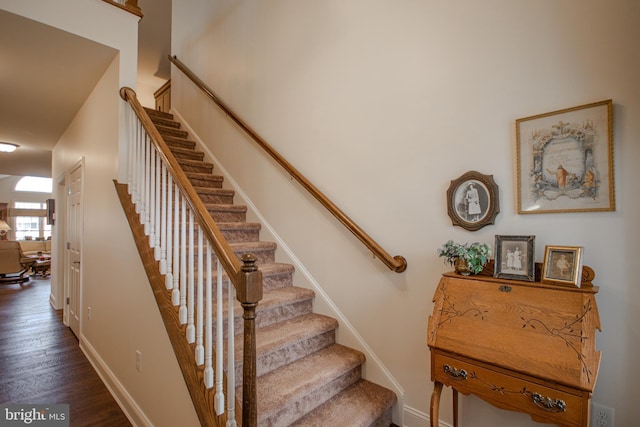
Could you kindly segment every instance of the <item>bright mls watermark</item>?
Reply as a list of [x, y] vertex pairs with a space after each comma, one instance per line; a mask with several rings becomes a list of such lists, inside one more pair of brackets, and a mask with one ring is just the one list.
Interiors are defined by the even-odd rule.
[[19, 426], [58, 427], [69, 427], [69, 404], [44, 405], [24, 404], [0, 404], [0, 427]]

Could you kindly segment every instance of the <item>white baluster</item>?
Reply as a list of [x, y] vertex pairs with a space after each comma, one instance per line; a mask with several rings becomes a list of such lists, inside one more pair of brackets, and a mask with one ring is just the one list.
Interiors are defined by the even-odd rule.
[[[227, 369], [227, 390], [229, 391], [228, 396], [227, 403], [228, 419], [226, 425], [228, 427], [236, 427], [235, 412], [235, 366], [234, 317], [234, 311], [235, 289], [229, 280], [227, 280], [228, 288], [228, 317], [227, 360], [228, 364]], [[221, 270], [217, 273], [221, 275]]]
[[156, 196], [156, 162], [157, 152], [152, 142], [150, 140], [150, 162], [149, 166], [150, 170], [149, 175], [150, 180], [149, 193], [149, 202], [147, 210], [149, 214], [148, 223], [148, 230], [147, 234], [149, 237], [149, 246], [154, 249], [155, 245], [155, 220], [156, 202], [155, 204]]
[[203, 280], [205, 273], [203, 269], [203, 255], [204, 251], [203, 234], [199, 228], [198, 233], [198, 242], [197, 265], [197, 275], [198, 279], [196, 291], [197, 291], [196, 298], [197, 305], [196, 310], [196, 340], [195, 359], [197, 364], [200, 365], [204, 364], [204, 354], [203, 335], [204, 327], [203, 323], [204, 319], [203, 305], [204, 293], [204, 287]]
[[223, 376], [223, 358], [224, 354], [223, 335], [224, 330], [223, 319], [223, 303], [224, 305], [223, 294], [222, 267], [219, 259], [217, 259], [217, 278], [216, 301], [216, 385], [216, 390], [214, 400], [214, 407], [217, 415], [224, 413], [224, 407]]
[[180, 259], [180, 300], [179, 319], [182, 324], [187, 324], [187, 308], [186, 304], [187, 292], [187, 256], [186, 252], [187, 250], [186, 229], [187, 225], [186, 216], [186, 203], [184, 197], [181, 198], [181, 217], [180, 232], [181, 236]]
[[145, 134], [145, 165], [144, 180], [145, 184], [144, 201], [144, 229], [145, 235], [149, 236], [150, 232], [150, 202], [151, 180], [151, 143], [149, 139], [148, 135]]
[[155, 224], [154, 231], [154, 237], [155, 235], [154, 244], [155, 251], [154, 253], [156, 261], [161, 261], [161, 228], [162, 224], [161, 221], [161, 202], [162, 198], [161, 185], [161, 179], [162, 171], [160, 155], [156, 148], [154, 150], [156, 160], [155, 169], [155, 192], [154, 199], [155, 197], [154, 211], [155, 215], [154, 224]]
[[178, 186], [174, 186], [175, 195], [174, 204], [174, 212], [173, 239], [173, 281], [172, 302], [174, 306], [178, 306], [180, 303], [180, 289], [179, 278], [182, 273], [180, 266], [180, 245], [179, 243], [181, 226], [179, 209], [181, 197]]
[[167, 197], [168, 190], [167, 189], [167, 172], [166, 167], [162, 161], [160, 171], [161, 169], [161, 203], [160, 212], [161, 212], [159, 237], [160, 239], [160, 261], [159, 265], [160, 273], [166, 276], [167, 270], [167, 259], [166, 261], [167, 254], [166, 250], [167, 240], [167, 208], [168, 204]]
[[212, 336], [213, 315], [212, 310], [213, 299], [212, 290], [212, 261], [211, 246], [208, 240], [205, 242], [206, 250], [206, 273], [205, 312], [205, 340], [205, 360], [204, 381], [207, 388], [213, 387], [214, 377], [214, 373], [212, 363], [212, 351], [213, 347]]
[[[134, 132], [134, 117], [133, 110], [128, 102], [126, 105], [126, 124], [128, 136], [127, 140], [128, 140], [127, 161], [128, 159], [127, 168], [127, 183], [128, 193], [130, 197], [133, 195], [134, 189], [134, 178], [133, 180], [134, 162], [135, 141]], [[133, 196], [131, 200], [134, 200]]]
[[187, 340], [190, 344], [195, 342], [194, 311], [195, 306], [194, 299], [194, 265], [195, 261], [194, 244], [194, 222], [193, 211], [189, 208], [189, 227], [188, 258], [187, 268], [188, 268], [187, 310]]
[[167, 289], [173, 289], [173, 270], [172, 266], [173, 262], [172, 238], [173, 232], [172, 224], [173, 226], [172, 209], [173, 203], [172, 196], [173, 182], [171, 174], [167, 173], [167, 180], [168, 182], [166, 192], [167, 192], [166, 215], [166, 247], [165, 251], [166, 263], [165, 285]]

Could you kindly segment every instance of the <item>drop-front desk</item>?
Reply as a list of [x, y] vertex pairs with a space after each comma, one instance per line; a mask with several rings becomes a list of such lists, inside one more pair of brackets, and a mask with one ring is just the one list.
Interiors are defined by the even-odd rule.
[[440, 396], [444, 384], [453, 388], [454, 426], [457, 426], [458, 392], [475, 395], [499, 408], [527, 413], [536, 421], [564, 426], [589, 427], [591, 395], [596, 382], [601, 354], [595, 348], [595, 329], [601, 329], [595, 296], [599, 288], [592, 286], [593, 270], [584, 266], [581, 287], [569, 287], [514, 280], [497, 279], [490, 276], [462, 276], [453, 272], [444, 274], [434, 295], [434, 310], [428, 321], [427, 341], [431, 356], [431, 378], [434, 384], [430, 410], [431, 427], [437, 426]]

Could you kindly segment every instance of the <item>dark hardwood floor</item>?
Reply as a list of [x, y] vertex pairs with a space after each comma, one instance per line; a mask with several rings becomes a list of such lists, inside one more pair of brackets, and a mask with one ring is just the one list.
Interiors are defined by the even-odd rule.
[[37, 278], [25, 284], [0, 284], [0, 403], [29, 404], [70, 404], [70, 425], [74, 427], [97, 426], [132, 426], [80, 349], [77, 338], [62, 322], [62, 310], [55, 311], [49, 303], [50, 280]]

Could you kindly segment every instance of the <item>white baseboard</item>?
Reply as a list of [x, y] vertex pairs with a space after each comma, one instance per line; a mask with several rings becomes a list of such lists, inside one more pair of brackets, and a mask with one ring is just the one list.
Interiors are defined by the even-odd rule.
[[80, 338], [80, 347], [83, 352], [117, 403], [133, 426], [153, 427], [152, 423], [118, 379], [109, 368], [90, 343], [83, 337]]

